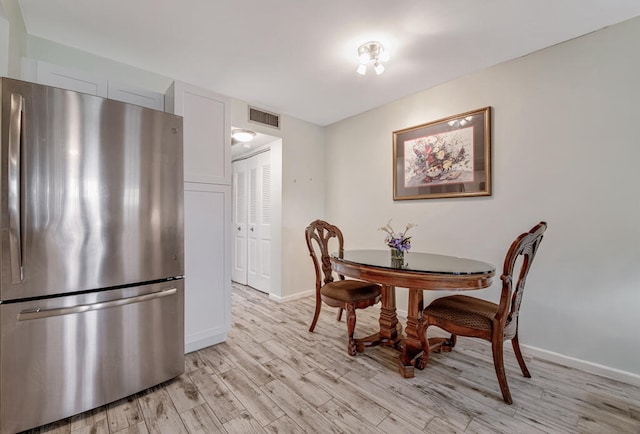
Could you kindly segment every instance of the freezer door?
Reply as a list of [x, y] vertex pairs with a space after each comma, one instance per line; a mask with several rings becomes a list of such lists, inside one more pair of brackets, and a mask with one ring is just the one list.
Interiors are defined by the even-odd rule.
[[24, 302], [0, 304], [0, 379], [0, 434], [13, 433], [61, 419], [114, 401], [155, 385], [179, 375], [184, 372], [184, 304], [183, 279], [145, 286]]
[[2, 144], [0, 159], [1, 204], [0, 208], [1, 244], [0, 297], [1, 301], [111, 287], [184, 275], [183, 217], [182, 117], [85, 94], [8, 79], [1, 79], [1, 113], [0, 136]]

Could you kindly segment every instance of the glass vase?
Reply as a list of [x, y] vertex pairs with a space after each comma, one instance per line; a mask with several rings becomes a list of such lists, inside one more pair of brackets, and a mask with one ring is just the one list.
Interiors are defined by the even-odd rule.
[[393, 248], [390, 249], [391, 255], [391, 263], [392, 267], [397, 268], [402, 268], [402, 267], [404, 263], [404, 252], [401, 250]]
[[404, 259], [404, 252], [401, 250], [394, 248], [392, 248], [390, 249], [391, 253], [391, 258], [394, 259]]

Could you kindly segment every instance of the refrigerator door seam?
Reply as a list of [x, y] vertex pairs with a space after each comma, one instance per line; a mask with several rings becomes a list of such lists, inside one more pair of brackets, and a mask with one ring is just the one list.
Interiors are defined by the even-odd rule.
[[171, 288], [147, 294], [110, 301], [61, 308], [47, 309], [40, 309], [40, 308], [25, 310], [19, 313], [17, 319], [19, 321], [25, 321], [43, 318], [86, 312], [105, 309], [122, 306], [129, 304], [137, 303], [173, 295], [177, 292], [177, 288]]

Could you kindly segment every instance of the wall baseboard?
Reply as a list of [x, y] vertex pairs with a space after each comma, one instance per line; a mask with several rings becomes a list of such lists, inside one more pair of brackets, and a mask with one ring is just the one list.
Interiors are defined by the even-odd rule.
[[222, 332], [220, 333], [214, 333], [206, 336], [202, 336], [202, 332], [195, 337], [191, 336], [185, 339], [185, 354], [186, 354], [226, 341], [227, 337], [227, 332]]
[[283, 297], [278, 296], [273, 294], [269, 294], [269, 299], [279, 303], [287, 302], [295, 300], [306, 297], [315, 295], [315, 290], [310, 290], [302, 292]]
[[635, 386], [640, 386], [640, 375], [583, 360], [574, 358], [539, 348], [521, 344], [522, 352], [541, 360], [555, 363], [564, 366], [611, 379]]

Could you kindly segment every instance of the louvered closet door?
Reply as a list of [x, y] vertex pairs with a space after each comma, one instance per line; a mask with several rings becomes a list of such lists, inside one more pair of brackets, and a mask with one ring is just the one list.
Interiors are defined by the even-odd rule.
[[247, 240], [248, 198], [248, 183], [247, 160], [241, 160], [233, 163], [233, 179], [232, 183], [233, 189], [233, 214], [232, 251], [232, 280], [243, 285], [247, 285]]
[[248, 202], [248, 253], [247, 276], [248, 285], [263, 292], [270, 293], [271, 271], [271, 219], [272, 215], [271, 180], [271, 155], [268, 151], [247, 159], [247, 170], [249, 183]]

